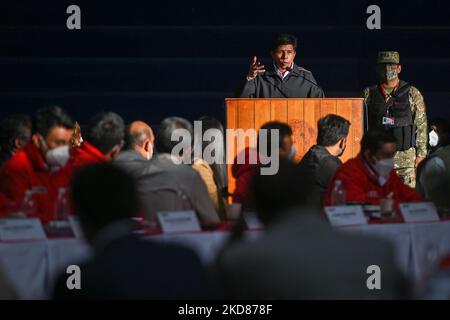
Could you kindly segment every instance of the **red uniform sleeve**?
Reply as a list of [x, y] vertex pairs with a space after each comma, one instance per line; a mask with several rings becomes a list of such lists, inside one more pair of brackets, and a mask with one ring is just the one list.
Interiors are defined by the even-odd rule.
[[2, 193], [10, 200], [18, 204], [22, 202], [25, 193], [30, 187], [28, 181], [27, 173], [20, 167], [12, 162], [8, 162], [2, 169], [0, 175], [0, 193]]
[[328, 186], [327, 192], [324, 204], [326, 206], [332, 205], [332, 201], [331, 197], [334, 185], [335, 180], [341, 180], [344, 188], [346, 192], [346, 202], [367, 202], [367, 195], [364, 187], [361, 182], [363, 182], [365, 178], [361, 175], [357, 169], [354, 169], [348, 166], [339, 168]]
[[415, 192], [416, 191], [403, 183], [403, 182], [397, 174], [391, 176], [391, 178], [395, 179], [396, 190], [398, 190], [398, 201], [401, 203], [406, 202], [410, 202], [425, 201], [425, 199], [421, 196]]

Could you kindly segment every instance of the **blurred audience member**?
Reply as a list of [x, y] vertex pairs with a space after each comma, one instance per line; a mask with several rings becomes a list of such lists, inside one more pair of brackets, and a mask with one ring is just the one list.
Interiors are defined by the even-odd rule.
[[[287, 123], [283, 123], [278, 121], [272, 121], [262, 125], [259, 131], [259, 136], [261, 136], [261, 130], [266, 130], [267, 133], [266, 138], [266, 142], [265, 146], [261, 145], [262, 140], [258, 137], [258, 151], [261, 156], [266, 152], [267, 152], [266, 156], [271, 157], [272, 155], [272, 151], [278, 153], [280, 159], [286, 159], [290, 161], [294, 160], [296, 153], [296, 148], [294, 144], [293, 133], [292, 129]], [[272, 143], [272, 136], [278, 133], [279, 140], [277, 141], [277, 145], [273, 146]], [[264, 146], [266, 149], [262, 149]]]
[[191, 168], [197, 171], [207, 187], [209, 195], [221, 219], [225, 219], [225, 212], [227, 189], [227, 171], [225, 155], [225, 140], [223, 126], [218, 120], [210, 117], [202, 117], [196, 122], [201, 124], [201, 130], [196, 130], [194, 138], [194, 161]]
[[118, 156], [124, 144], [125, 130], [125, 125], [123, 120], [118, 114], [111, 112], [107, 112], [97, 114], [91, 118], [88, 124], [87, 131], [85, 135], [86, 139], [79, 145], [81, 146], [72, 149], [68, 166], [69, 175], [71, 175], [73, 170], [81, 166], [89, 164], [96, 164], [109, 162]]
[[134, 177], [138, 179], [144, 174], [148, 166], [148, 162], [154, 155], [154, 148], [155, 139], [152, 128], [144, 122], [140, 121], [135, 121], [126, 127], [125, 144], [124, 148], [114, 160], [114, 164], [119, 166]]
[[[315, 208], [306, 206], [308, 197], [310, 193], [309, 178], [302, 169], [289, 162], [281, 160], [277, 175], [255, 175], [254, 182], [255, 205], [258, 216], [266, 227], [265, 233], [256, 239], [244, 241], [235, 240], [227, 245], [219, 256], [215, 271], [219, 278], [225, 298], [232, 299], [397, 299], [407, 297], [409, 288], [407, 282], [394, 263], [394, 252], [389, 243], [381, 239], [342, 233], [334, 230], [321, 218]], [[372, 265], [378, 265], [382, 271], [382, 286], [380, 290], [369, 290], [367, 286], [368, 275], [365, 270]]]
[[[125, 138], [125, 152], [129, 152], [133, 151], [139, 153], [144, 159], [149, 160], [152, 158], [154, 151], [155, 137], [152, 129], [149, 125], [142, 121], [134, 121], [128, 126]], [[120, 153], [119, 157], [122, 155]]]
[[31, 120], [29, 116], [22, 114], [14, 114], [8, 116], [1, 120], [0, 125], [0, 167], [12, 156], [25, 146], [29, 142], [31, 138], [32, 126]]
[[450, 124], [448, 120], [443, 118], [436, 118], [430, 122], [429, 143], [430, 147], [430, 154], [442, 147], [447, 146], [450, 142]]
[[0, 300], [14, 300], [18, 298], [14, 289], [11, 285], [9, 280], [7, 278], [2, 267], [0, 265]]
[[191, 123], [186, 119], [178, 117], [171, 117], [163, 119], [159, 126], [156, 138], [156, 147], [158, 154], [159, 161], [170, 162], [174, 164], [191, 164], [192, 162], [193, 128]]
[[60, 188], [66, 188], [69, 182], [61, 169], [65, 166], [69, 158], [69, 144], [72, 136], [74, 124], [68, 115], [59, 107], [50, 107], [37, 110], [34, 122], [33, 134], [30, 142], [7, 161], [0, 171], [0, 192], [17, 204], [22, 204], [25, 195], [31, 193], [36, 206], [33, 213], [45, 223], [54, 218], [55, 214], [55, 203]]
[[133, 121], [127, 128], [125, 138], [125, 146], [124, 148], [114, 161], [114, 163], [122, 166], [126, 171], [130, 172], [133, 176], [138, 177], [143, 173], [146, 162], [152, 158], [154, 154], [154, 136], [153, 131], [149, 125], [141, 121]]
[[[198, 174], [188, 165], [182, 163], [183, 160], [189, 161], [192, 147], [192, 126], [187, 120], [173, 117], [162, 120], [156, 139], [156, 147], [158, 154], [149, 161], [141, 156], [135, 156], [131, 159], [126, 157], [119, 157], [114, 163], [133, 175], [138, 181], [138, 190], [144, 213], [148, 220], [154, 220], [158, 212], [166, 211], [195, 210], [201, 222], [212, 222], [219, 221], [219, 217], [209, 196], [206, 186]], [[188, 135], [183, 138], [188, 140], [184, 150], [177, 154], [171, 154], [178, 142], [172, 141], [172, 134], [176, 135], [180, 133]]]
[[328, 186], [337, 169], [342, 163], [339, 158], [345, 151], [350, 122], [338, 115], [330, 114], [318, 121], [318, 129], [317, 144], [311, 147], [302, 159], [299, 165], [308, 171], [313, 180], [311, 188], [315, 189], [311, 194], [310, 200], [312, 204], [321, 207], [323, 203]]
[[[296, 150], [293, 139], [293, 134], [292, 130], [288, 124], [282, 123], [277, 121], [273, 121], [265, 124], [260, 128], [257, 145], [257, 150], [253, 148], [247, 148], [241, 151], [244, 155], [245, 163], [238, 163], [240, 158], [239, 153], [236, 157], [232, 166], [232, 174], [236, 181], [236, 186], [233, 195], [233, 202], [242, 203], [243, 209], [249, 209], [253, 206], [252, 191], [252, 179], [255, 174], [261, 165], [261, 157], [276, 157], [279, 159], [287, 159], [292, 162], [295, 158]], [[262, 128], [267, 133], [263, 135], [265, 141], [261, 141], [261, 132]], [[272, 138], [278, 137], [277, 145], [272, 145]], [[276, 153], [274, 156], [272, 152]]]
[[396, 139], [392, 134], [387, 131], [374, 129], [365, 133], [361, 142], [361, 153], [355, 158], [351, 159], [337, 169], [336, 173], [329, 185], [325, 201], [325, 205], [333, 205], [332, 195], [336, 180], [340, 181], [343, 188], [346, 192], [346, 201], [378, 205], [382, 199], [390, 198], [393, 199], [395, 205], [405, 202], [420, 201], [424, 199], [412, 189], [404, 184], [395, 171], [393, 158], [396, 151]]
[[450, 186], [450, 145], [447, 144], [438, 148], [419, 165], [417, 176], [416, 192], [435, 203], [439, 211], [443, 213], [450, 213], [450, 198], [449, 194]]
[[188, 249], [174, 245], [158, 243], [147, 239], [141, 239], [135, 234], [132, 219], [139, 210], [136, 197], [137, 193], [133, 178], [115, 166], [105, 164], [87, 166], [81, 169], [75, 174], [72, 185], [72, 193], [74, 204], [87, 240], [94, 249], [94, 258], [80, 266], [82, 278], [81, 283], [81, 290], [68, 290], [66, 283], [68, 274], [61, 275], [54, 290], [54, 298], [60, 299], [189, 299], [208, 298], [208, 284], [205, 271], [197, 256]]

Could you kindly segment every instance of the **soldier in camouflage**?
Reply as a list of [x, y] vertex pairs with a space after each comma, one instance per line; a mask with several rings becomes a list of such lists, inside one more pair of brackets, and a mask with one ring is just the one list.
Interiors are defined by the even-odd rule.
[[428, 136], [426, 110], [424, 99], [419, 90], [408, 83], [399, 79], [398, 75], [401, 71], [399, 52], [387, 51], [385, 52], [379, 52], [377, 62], [377, 75], [379, 83], [377, 85], [364, 89], [363, 94], [367, 109], [368, 125], [369, 129], [376, 128], [390, 130], [397, 139], [397, 152], [394, 158], [394, 167], [398, 174], [407, 185], [414, 188], [416, 183], [416, 169], [419, 164], [427, 155], [427, 140]]

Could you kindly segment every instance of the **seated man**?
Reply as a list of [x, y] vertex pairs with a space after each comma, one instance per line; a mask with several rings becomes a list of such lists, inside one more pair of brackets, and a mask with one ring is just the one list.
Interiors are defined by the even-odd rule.
[[[149, 160], [153, 157], [154, 143], [155, 139], [152, 128], [144, 122], [140, 121], [133, 121], [127, 128], [125, 136], [125, 146], [124, 148], [115, 160], [118, 162], [126, 162], [129, 164], [126, 166], [131, 166], [134, 160], [143, 160], [141, 159]], [[142, 162], [137, 161], [138, 164]], [[139, 164], [137, 169], [139, 170]]]
[[[219, 255], [215, 270], [220, 281], [225, 299], [397, 299], [408, 298], [408, 283], [395, 264], [393, 248], [387, 240], [372, 237], [334, 231], [307, 202], [310, 193], [309, 178], [301, 168], [281, 159], [278, 173], [274, 175], [255, 175], [254, 191], [256, 213], [266, 228], [266, 232], [256, 239], [249, 241], [234, 234]], [[382, 290], [368, 290], [367, 285], [367, 267], [374, 264], [382, 269]]]
[[51, 107], [38, 110], [34, 120], [33, 134], [30, 142], [8, 160], [0, 170], [0, 192], [20, 206], [27, 191], [31, 192], [36, 205], [35, 212], [29, 213], [38, 217], [45, 223], [55, 218], [55, 202], [60, 188], [66, 188], [69, 183], [63, 169], [69, 158], [69, 144], [72, 134], [74, 124], [68, 115], [59, 107]]
[[69, 162], [67, 168], [68, 174], [71, 175], [73, 170], [83, 165], [103, 163], [112, 161], [121, 151], [124, 142], [125, 130], [125, 125], [123, 120], [118, 114], [111, 112], [107, 112], [103, 113], [100, 113], [91, 118], [88, 125], [85, 139], [79, 146], [72, 149]]
[[0, 122], [0, 166], [2, 166], [10, 157], [16, 153], [21, 149], [29, 142], [31, 138], [32, 126], [31, 120], [28, 115], [20, 114], [14, 114], [6, 117]]
[[[198, 174], [189, 165], [183, 164], [183, 161], [189, 162], [190, 158], [192, 141], [192, 126], [187, 120], [175, 117], [164, 119], [158, 129], [156, 140], [156, 148], [159, 154], [149, 161], [134, 150], [134, 157], [119, 157], [114, 163], [133, 175], [139, 181], [138, 190], [146, 218], [150, 220], [155, 219], [158, 212], [165, 211], [194, 210], [202, 222], [215, 222], [220, 220], [209, 196], [206, 186]], [[176, 153], [178, 141], [172, 141], [172, 134], [177, 132], [188, 135], [185, 138], [185, 148]]]
[[81, 290], [69, 290], [66, 285], [69, 274], [62, 274], [56, 284], [53, 298], [60, 299], [195, 299], [208, 298], [209, 288], [205, 270], [196, 255], [187, 248], [141, 238], [133, 232], [135, 227], [131, 219], [139, 212], [136, 187], [133, 178], [116, 167], [109, 164], [84, 166], [75, 174], [71, 188], [75, 208], [79, 215], [80, 223], [87, 240], [94, 250], [93, 258], [81, 265]]
[[317, 144], [311, 147], [302, 159], [299, 165], [309, 172], [313, 179], [312, 186], [314, 190], [311, 194], [311, 203], [316, 206], [321, 207], [330, 181], [334, 175], [336, 170], [342, 163], [339, 157], [345, 152], [347, 137], [349, 130], [350, 122], [347, 120], [337, 115], [330, 114], [318, 121], [318, 129]]
[[378, 205], [383, 198], [392, 198], [395, 205], [406, 202], [419, 201], [424, 200], [414, 190], [404, 184], [395, 171], [393, 158], [396, 152], [396, 139], [392, 134], [386, 131], [373, 129], [366, 132], [361, 141], [361, 153], [355, 158], [348, 161], [339, 168], [329, 185], [325, 201], [325, 205], [332, 205], [332, 192], [336, 181], [340, 180], [346, 193], [346, 201]]
[[[271, 121], [261, 126], [258, 138], [257, 149], [251, 148], [247, 148], [242, 151], [244, 156], [243, 163], [238, 163], [240, 156], [238, 154], [232, 166], [232, 174], [236, 181], [236, 188], [233, 194], [233, 202], [242, 203], [244, 208], [252, 207], [252, 195], [251, 191], [252, 179], [257, 170], [261, 165], [261, 157], [265, 157], [269, 160], [276, 158], [276, 162], [280, 159], [286, 159], [290, 161], [294, 160], [296, 154], [296, 150], [293, 139], [293, 133], [291, 128], [288, 124], [276, 121]], [[278, 137], [277, 144], [272, 146], [272, 138]], [[261, 137], [261, 130], [266, 130], [266, 134]]]

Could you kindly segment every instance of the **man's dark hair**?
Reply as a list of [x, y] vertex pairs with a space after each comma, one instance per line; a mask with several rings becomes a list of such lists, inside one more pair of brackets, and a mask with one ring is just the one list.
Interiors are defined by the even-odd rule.
[[318, 128], [317, 145], [328, 147], [334, 145], [340, 140], [347, 137], [349, 130], [350, 122], [344, 118], [340, 116], [334, 114], [330, 114], [318, 120]]
[[73, 201], [75, 210], [83, 227], [88, 229], [90, 233], [95, 233], [107, 225], [118, 220], [128, 219], [138, 213], [139, 207], [135, 182], [131, 176], [118, 167], [111, 164], [100, 164], [96, 165], [88, 165], [77, 170], [71, 184], [71, 194]]
[[132, 132], [134, 133], [130, 132], [130, 125], [129, 125], [126, 130], [125, 137], [125, 149], [128, 150], [132, 149], [136, 146], [143, 147], [145, 142], [145, 141], [150, 139], [152, 135], [151, 131], [147, 128], [138, 131]]
[[285, 159], [280, 159], [279, 168], [278, 172], [274, 175], [267, 175], [255, 174], [252, 181], [253, 191], [255, 204], [255, 208], [259, 218], [265, 225], [269, 224], [278, 217], [280, 213], [289, 209], [306, 204], [310, 192], [311, 180], [306, 170]]
[[86, 140], [96, 148], [104, 154], [106, 154], [114, 148], [114, 146], [119, 145], [123, 142], [125, 134], [125, 125], [123, 119], [117, 114], [113, 112], [107, 112], [103, 113], [99, 113], [90, 119], [87, 131]]
[[63, 109], [58, 106], [50, 106], [52, 107], [47, 107], [37, 110], [36, 115], [34, 121], [33, 132], [41, 135], [45, 138], [49, 133], [52, 128], [57, 127], [62, 127], [66, 129], [74, 129], [74, 123], [70, 117]]
[[[272, 134], [278, 130], [279, 134], [279, 145], [278, 143], [279, 149], [283, 144], [283, 140], [284, 140], [286, 136], [292, 136], [293, 133], [291, 128], [288, 124], [277, 121], [272, 121], [264, 124], [260, 129], [266, 129], [267, 131], [267, 155], [271, 157], [271, 140]], [[262, 150], [261, 149], [260, 140], [258, 136], [257, 146], [258, 144], [258, 151]]]
[[0, 121], [0, 151], [12, 151], [15, 147], [15, 140], [18, 139], [23, 142], [25, 142], [30, 139], [30, 135], [32, 130], [32, 125], [31, 120], [29, 116], [24, 114], [15, 114], [7, 116]]
[[371, 129], [365, 133], [361, 141], [361, 152], [369, 150], [371, 154], [374, 154], [381, 149], [384, 144], [389, 143], [396, 143], [397, 141], [394, 135], [387, 130]]
[[[223, 153], [223, 163], [215, 163], [209, 164], [213, 172], [214, 180], [221, 191], [228, 187], [228, 177], [226, 161], [225, 156], [226, 158], [225, 144], [226, 146], [225, 138], [225, 134], [223, 126], [221, 122], [214, 117], [206, 116], [202, 116], [196, 121], [201, 121], [202, 127], [202, 132], [195, 133], [202, 135], [193, 137], [196, 139], [195, 143], [200, 143], [202, 151], [202, 156], [205, 149], [211, 142], [209, 141], [204, 141], [203, 136], [206, 131], [210, 129], [220, 130], [223, 138], [223, 145], [224, 149], [220, 151]], [[216, 151], [214, 151], [214, 156], [217, 156]]]
[[183, 129], [187, 130], [190, 134], [191, 138], [191, 146], [193, 141], [193, 128], [191, 123], [187, 120], [183, 118], [177, 117], [170, 117], [163, 120], [159, 126], [157, 133], [155, 142], [157, 151], [160, 153], [171, 153], [173, 148], [181, 141], [171, 141], [172, 133], [177, 129]]
[[297, 49], [297, 39], [295, 36], [288, 34], [280, 34], [276, 36], [275, 36], [272, 42], [272, 46], [271, 50], [273, 54], [279, 46], [284, 45], [289, 45], [289, 44], [293, 46], [296, 51]]

